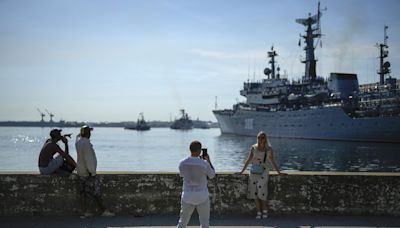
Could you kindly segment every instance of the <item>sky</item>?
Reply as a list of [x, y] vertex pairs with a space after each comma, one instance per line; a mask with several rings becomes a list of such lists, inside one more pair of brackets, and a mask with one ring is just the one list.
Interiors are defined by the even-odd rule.
[[[55, 115], [54, 120], [94, 122], [135, 121], [141, 111], [147, 121], [158, 120], [168, 121], [179, 117], [179, 109], [185, 109], [191, 118], [215, 121], [212, 111], [216, 105], [218, 109], [231, 108], [236, 102], [246, 100], [238, 94], [246, 80], [264, 80], [263, 70], [268, 66], [266, 54], [272, 45], [278, 54], [277, 61], [282, 73], [289, 79], [299, 79], [304, 73], [304, 65], [299, 62], [305, 52], [298, 46], [299, 35], [304, 33], [304, 27], [294, 20], [316, 14], [318, 0], [217, 0], [126, 0], [0, 0], [0, 121], [31, 121], [40, 120], [38, 108], [43, 112], [47, 110]], [[328, 7], [321, 17], [322, 45], [316, 49], [318, 75], [327, 78], [331, 72], [356, 73], [360, 84], [379, 81], [377, 73], [379, 50], [375, 45], [383, 40], [384, 25], [388, 25], [389, 60], [391, 64], [391, 77], [400, 77], [400, 0], [321, 0], [321, 8]]]

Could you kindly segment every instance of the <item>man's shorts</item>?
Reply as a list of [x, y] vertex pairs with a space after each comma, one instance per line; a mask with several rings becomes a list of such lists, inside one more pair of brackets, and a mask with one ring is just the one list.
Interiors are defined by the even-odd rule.
[[100, 196], [100, 180], [98, 176], [96, 174], [95, 176], [81, 177], [79, 177], [80, 183], [80, 193], [83, 194], [94, 196]]
[[47, 167], [39, 167], [39, 169], [40, 173], [46, 175], [54, 173], [55, 171], [63, 165], [64, 159], [60, 156], [56, 156], [55, 158], [51, 159]]

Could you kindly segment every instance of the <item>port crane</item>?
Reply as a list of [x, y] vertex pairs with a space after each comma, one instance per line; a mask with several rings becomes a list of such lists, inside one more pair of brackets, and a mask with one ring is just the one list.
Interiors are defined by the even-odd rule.
[[54, 114], [50, 113], [47, 109], [44, 110], [47, 112], [50, 117], [50, 123], [54, 122], [53, 121]]
[[38, 107], [37, 110], [40, 114], [41, 116], [41, 122], [44, 122], [44, 117], [46, 116], [43, 112], [42, 113]]

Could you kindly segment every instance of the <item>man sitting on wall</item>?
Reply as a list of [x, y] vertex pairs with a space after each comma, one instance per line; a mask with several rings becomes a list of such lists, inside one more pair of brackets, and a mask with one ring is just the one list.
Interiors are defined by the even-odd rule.
[[[47, 139], [42, 148], [39, 156], [38, 163], [40, 173], [46, 175], [54, 173], [71, 173], [76, 167], [76, 163], [73, 158], [69, 155], [68, 140], [66, 137], [61, 135], [61, 129], [53, 129], [50, 133], [50, 139]], [[65, 150], [62, 150], [57, 143], [60, 139], [65, 145]], [[60, 154], [55, 157], [53, 156], [57, 153]]]

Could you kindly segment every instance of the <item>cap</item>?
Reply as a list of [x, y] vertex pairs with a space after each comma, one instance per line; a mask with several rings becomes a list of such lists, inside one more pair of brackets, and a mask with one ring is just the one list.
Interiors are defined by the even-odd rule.
[[61, 131], [63, 130], [59, 129], [52, 129], [50, 132], [50, 137], [53, 138], [60, 138], [61, 136]]
[[88, 126], [89, 125], [85, 125], [81, 127], [80, 130], [80, 134], [83, 135], [86, 131], [90, 130], [88, 131], [92, 131], [94, 129]]

